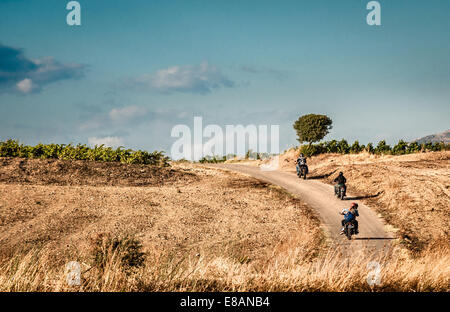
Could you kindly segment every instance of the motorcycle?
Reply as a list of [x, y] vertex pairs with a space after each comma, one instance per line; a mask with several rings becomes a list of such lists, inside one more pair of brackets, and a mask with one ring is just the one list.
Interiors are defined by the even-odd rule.
[[306, 178], [306, 174], [307, 176], [308, 169], [306, 165], [299, 165], [300, 169], [298, 173], [297, 174], [299, 178], [307, 179]]
[[345, 187], [342, 185], [338, 185], [336, 186], [335, 187], [335, 195], [342, 200], [344, 200], [345, 196], [346, 196]]
[[351, 236], [356, 234], [356, 228], [354, 222], [350, 221], [352, 222], [348, 222], [345, 224], [344, 231], [345, 234], [349, 241], [350, 239], [351, 241]]

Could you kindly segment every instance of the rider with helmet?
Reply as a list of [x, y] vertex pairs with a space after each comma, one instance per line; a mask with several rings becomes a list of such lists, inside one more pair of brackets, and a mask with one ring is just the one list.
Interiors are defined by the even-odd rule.
[[354, 201], [351, 205], [350, 209], [344, 208], [339, 214], [344, 215], [344, 218], [341, 222], [341, 223], [343, 227], [341, 230], [340, 235], [344, 234], [345, 227], [346, 223], [351, 222], [355, 225], [355, 234], [359, 234], [358, 227], [358, 222], [355, 217], [359, 217], [358, 206], [357, 202], [356, 204]]
[[343, 174], [343, 172], [339, 172], [339, 174], [337, 178], [335, 178], [333, 182], [337, 183], [335, 186], [335, 195], [338, 196], [339, 187], [342, 187], [345, 195], [346, 193], [346, 179]]
[[308, 172], [308, 168], [306, 162], [306, 158], [303, 153], [300, 153], [300, 154], [296, 161], [296, 165], [297, 175], [300, 175], [300, 171], [302, 166], [306, 167], [306, 175]]

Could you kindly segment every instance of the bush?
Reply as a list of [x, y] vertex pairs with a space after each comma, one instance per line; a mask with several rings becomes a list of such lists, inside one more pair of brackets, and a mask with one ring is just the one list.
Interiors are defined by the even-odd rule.
[[0, 142], [0, 157], [16, 157], [29, 158], [52, 159], [90, 160], [91, 161], [114, 162], [119, 162], [131, 164], [143, 164], [159, 166], [169, 166], [169, 157], [165, 156], [163, 152], [156, 151], [152, 153], [140, 150], [134, 151], [130, 149], [125, 150], [121, 147], [114, 149], [102, 145], [91, 148], [85, 145], [79, 144], [75, 146], [71, 144], [42, 144], [40, 143], [35, 146], [29, 146], [19, 145], [19, 142], [15, 140], [8, 140], [5, 142]]
[[8, 140], [5, 142], [1, 142], [0, 145], [0, 156], [3, 157], [19, 157], [20, 153], [21, 146], [19, 146], [18, 142], [13, 140]]
[[221, 163], [226, 161], [227, 160], [226, 156], [221, 156], [223, 157], [217, 156], [204, 156], [203, 158], [198, 161], [201, 163]]
[[128, 235], [113, 237], [109, 234], [99, 234], [91, 240], [91, 252], [93, 260], [93, 264], [100, 269], [104, 269], [113, 258], [115, 256], [119, 257], [123, 268], [128, 269], [143, 266], [145, 259], [145, 253], [142, 252], [142, 246], [141, 242], [132, 236]]
[[311, 145], [302, 145], [300, 148], [300, 152], [304, 154], [306, 157], [310, 157], [312, 156], [321, 154], [326, 152], [326, 151], [321, 145], [317, 144], [313, 144]]
[[345, 154], [349, 153], [350, 148], [346, 140], [344, 139], [343, 139], [337, 143], [337, 149], [338, 153]]
[[373, 154], [386, 154], [401, 155], [420, 152], [421, 151], [445, 151], [450, 149], [450, 144], [445, 144], [444, 142], [438, 143], [428, 143], [419, 145], [417, 142], [408, 143], [403, 140], [401, 140], [392, 148], [383, 140], [379, 142], [375, 149], [372, 143], [368, 143], [367, 146], [361, 145], [356, 140], [350, 147], [345, 139], [343, 139], [338, 142], [334, 140], [326, 142], [322, 142], [318, 144], [304, 145], [301, 146], [299, 151], [308, 157], [325, 153], [339, 153], [343, 154], [354, 153], [359, 153], [363, 151]]
[[418, 143], [417, 142], [413, 142], [409, 144], [407, 148], [407, 153], [413, 153], [420, 152], [420, 147]]
[[379, 142], [374, 152], [377, 154], [389, 154], [391, 152], [391, 148], [390, 146], [386, 144], [385, 140], [383, 140]]
[[364, 150], [369, 153], [373, 154], [375, 149], [374, 148], [372, 143], [368, 143]]
[[431, 151], [435, 152], [437, 151], [446, 150], [446, 147], [444, 142], [437, 142], [435, 143], [434, 143], [431, 149]]
[[338, 151], [338, 145], [336, 140], [333, 140], [325, 143], [326, 147], [326, 152], [329, 153], [337, 153]]
[[360, 146], [359, 142], [356, 140], [350, 148], [350, 153], [359, 153], [364, 150], [364, 146]]
[[405, 141], [401, 140], [400, 140], [397, 145], [394, 146], [392, 150], [392, 153], [395, 155], [402, 155], [406, 154], [408, 149], [408, 145]]

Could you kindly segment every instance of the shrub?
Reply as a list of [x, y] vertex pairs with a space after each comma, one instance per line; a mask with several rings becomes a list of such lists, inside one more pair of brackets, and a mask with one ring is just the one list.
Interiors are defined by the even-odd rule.
[[395, 155], [401, 155], [406, 154], [408, 149], [408, 145], [405, 141], [401, 140], [400, 140], [397, 145], [394, 146], [392, 150], [392, 153]]
[[3, 157], [19, 157], [21, 147], [20, 147], [18, 142], [14, 140], [8, 140], [5, 142], [0, 142], [0, 156]]
[[222, 157], [213, 155], [215, 156], [205, 156], [201, 159], [198, 161], [201, 163], [218, 163], [225, 162], [227, 160], [226, 156], [222, 156]]
[[100, 269], [104, 269], [113, 258], [115, 256], [119, 257], [122, 265], [124, 269], [128, 269], [142, 266], [145, 260], [145, 254], [142, 250], [142, 243], [134, 237], [129, 235], [114, 237], [109, 234], [99, 234], [91, 240], [91, 252], [94, 266], [98, 267]]
[[108, 162], [119, 162], [131, 164], [143, 164], [159, 166], [169, 166], [169, 157], [165, 156], [163, 152], [155, 151], [151, 153], [142, 150], [134, 151], [130, 149], [126, 150], [120, 147], [115, 150], [110, 147], [105, 147], [102, 145], [91, 148], [85, 145], [79, 144], [75, 146], [71, 144], [44, 144], [40, 143], [35, 146], [29, 146], [19, 145], [19, 142], [15, 140], [8, 140], [5, 142], [0, 142], [0, 157], [16, 157], [29, 158], [52, 159], [61, 159], [84, 160]]
[[407, 153], [415, 153], [420, 151], [420, 147], [418, 143], [417, 142], [413, 142], [409, 144], [407, 148]]
[[373, 154], [374, 152], [374, 148], [372, 143], [368, 143], [364, 150], [369, 153]]
[[424, 143], [420, 145], [416, 142], [408, 143], [402, 139], [392, 148], [383, 140], [379, 142], [375, 149], [372, 143], [368, 143], [367, 146], [361, 145], [356, 140], [350, 147], [345, 139], [343, 139], [338, 142], [334, 140], [326, 142], [322, 142], [318, 144], [304, 145], [300, 146], [300, 152], [304, 154], [308, 157], [325, 153], [339, 153], [343, 154], [354, 153], [359, 153], [363, 151], [373, 154], [386, 154], [401, 155], [419, 152], [422, 151], [445, 151], [450, 149], [450, 144], [445, 144], [444, 142], [438, 143]]
[[336, 140], [333, 140], [325, 143], [326, 145], [326, 149], [327, 153], [337, 153], [338, 151], [338, 145]]
[[347, 154], [349, 152], [350, 148], [347, 141], [344, 139], [343, 139], [337, 143], [337, 149], [338, 153], [345, 154]]
[[445, 145], [445, 143], [443, 142], [435, 142], [432, 147], [431, 150], [432, 151], [441, 151], [446, 150]]
[[350, 153], [356, 153], [354, 154], [361, 152], [364, 148], [364, 146], [360, 146], [359, 142], [356, 140], [350, 148]]
[[312, 157], [310, 156], [318, 155], [322, 153], [325, 153], [326, 151], [321, 145], [317, 144], [314, 144], [310, 145], [302, 145], [300, 148], [300, 152], [304, 154], [307, 157]]
[[374, 152], [377, 154], [389, 154], [391, 152], [391, 148], [390, 146], [386, 144], [385, 140], [383, 140], [379, 142]]

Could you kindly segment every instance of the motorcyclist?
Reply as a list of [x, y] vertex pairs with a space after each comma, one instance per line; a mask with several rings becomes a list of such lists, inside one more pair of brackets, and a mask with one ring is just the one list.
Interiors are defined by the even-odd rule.
[[356, 204], [354, 201], [351, 205], [350, 209], [345, 208], [339, 213], [344, 216], [344, 218], [341, 222], [342, 226], [343, 226], [340, 233], [341, 235], [345, 233], [345, 227], [346, 223], [351, 222], [355, 225], [355, 234], [359, 234], [358, 226], [358, 222], [355, 217], [359, 217], [358, 206], [357, 202]]
[[335, 195], [338, 196], [338, 193], [339, 187], [342, 187], [345, 195], [346, 193], [346, 179], [343, 174], [343, 172], [339, 172], [339, 173], [338, 177], [334, 179], [334, 182], [338, 184], [335, 185]]
[[297, 175], [300, 175], [300, 170], [302, 166], [306, 167], [306, 173], [308, 173], [308, 168], [306, 162], [306, 158], [303, 153], [300, 153], [300, 154], [296, 161], [296, 165]]

